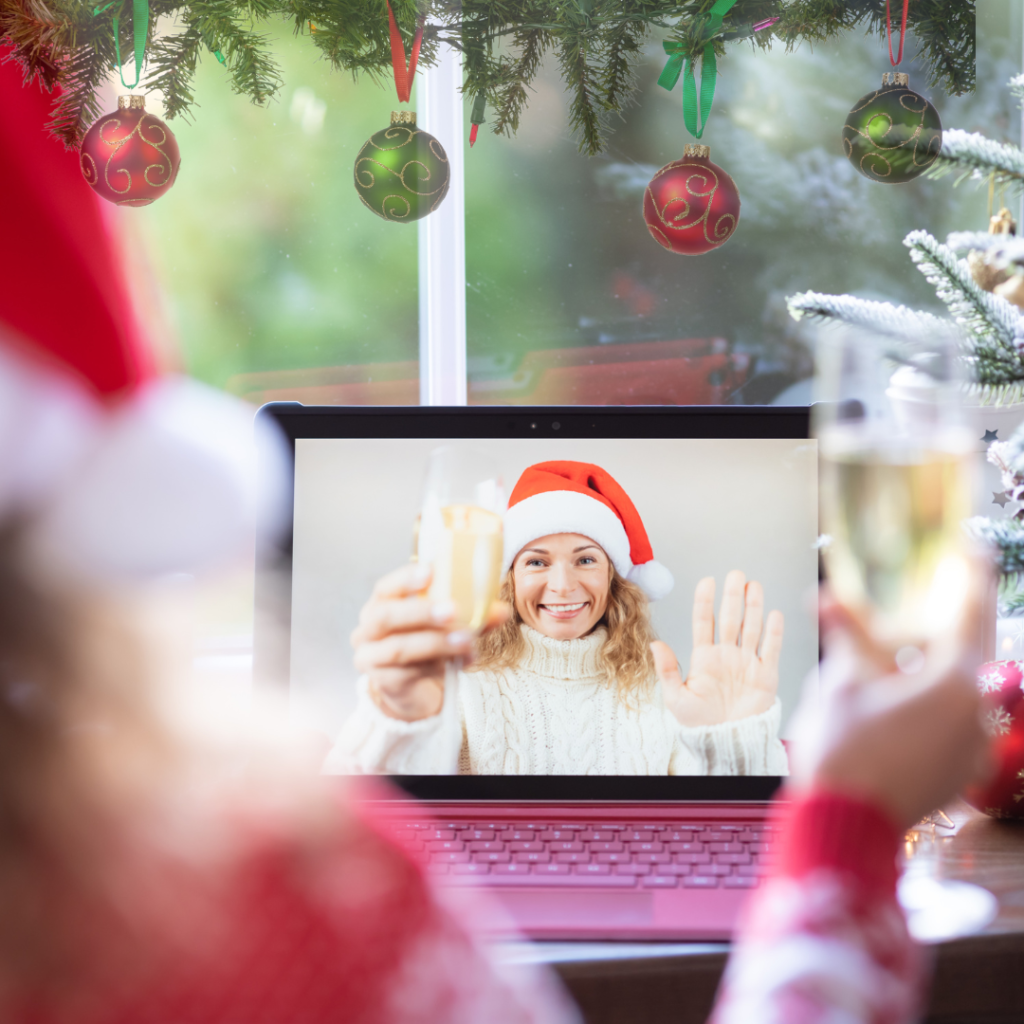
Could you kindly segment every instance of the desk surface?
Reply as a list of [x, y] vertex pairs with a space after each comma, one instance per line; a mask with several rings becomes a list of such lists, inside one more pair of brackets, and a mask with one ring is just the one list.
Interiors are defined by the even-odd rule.
[[[914, 870], [927, 870], [939, 878], [971, 882], [989, 890], [998, 898], [999, 914], [980, 934], [934, 946], [935, 976], [926, 1020], [930, 1024], [1021, 1024], [1024, 1014], [1024, 826], [998, 822], [959, 804], [948, 810], [955, 827], [918, 830], [906, 849]], [[505, 959], [542, 961], [554, 965], [582, 1009], [588, 1024], [703, 1024], [708, 1015], [729, 948], [721, 944], [691, 944], [551, 943], [506, 947]]]

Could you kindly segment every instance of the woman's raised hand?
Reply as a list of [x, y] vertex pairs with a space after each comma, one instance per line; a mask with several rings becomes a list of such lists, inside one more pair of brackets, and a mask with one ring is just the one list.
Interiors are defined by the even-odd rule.
[[[453, 602], [433, 603], [426, 598], [426, 589], [430, 581], [430, 568], [411, 563], [381, 578], [361, 612], [358, 625], [351, 635], [356, 670], [368, 677], [370, 697], [388, 717], [409, 721], [419, 720], [439, 713], [443, 704], [446, 661], [456, 658], [471, 659], [475, 635], [473, 631], [457, 628], [454, 623], [456, 608]], [[508, 613], [503, 606], [495, 605], [487, 629], [501, 623]]]
[[755, 581], [746, 582], [743, 572], [735, 570], [726, 576], [718, 623], [719, 640], [716, 644], [714, 615], [715, 581], [713, 577], [702, 579], [696, 587], [693, 616], [694, 643], [688, 675], [683, 679], [675, 655], [666, 644], [656, 641], [652, 646], [657, 674], [662, 684], [666, 705], [681, 723], [690, 727], [719, 724], [763, 713], [774, 704], [778, 687], [778, 665], [781, 652], [784, 626], [782, 612], [772, 611], [765, 621], [763, 588]]

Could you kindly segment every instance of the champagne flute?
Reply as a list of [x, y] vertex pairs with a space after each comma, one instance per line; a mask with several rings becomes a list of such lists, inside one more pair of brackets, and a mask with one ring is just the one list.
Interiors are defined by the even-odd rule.
[[417, 561], [431, 566], [432, 577], [427, 596], [434, 602], [450, 601], [455, 606], [455, 626], [478, 632], [484, 625], [500, 590], [503, 549], [503, 527], [504, 495], [501, 480], [493, 461], [486, 453], [468, 446], [446, 445], [433, 451], [429, 458], [421, 508], [413, 536]]
[[836, 599], [858, 618], [878, 643], [894, 651], [899, 666], [910, 671], [921, 659], [921, 647], [957, 624], [968, 587], [968, 561], [962, 523], [970, 514], [972, 483], [972, 442], [960, 416], [961, 374], [955, 338], [939, 335], [916, 342], [848, 331], [822, 339], [819, 350], [814, 416], [821, 460], [821, 521], [824, 534], [823, 560]]

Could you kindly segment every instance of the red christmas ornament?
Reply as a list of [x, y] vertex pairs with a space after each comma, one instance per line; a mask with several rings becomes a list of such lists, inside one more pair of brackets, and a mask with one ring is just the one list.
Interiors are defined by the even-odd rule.
[[661, 168], [650, 181], [644, 193], [643, 212], [645, 221], [652, 236], [665, 248], [677, 254], [700, 255], [718, 247], [730, 238], [739, 222], [740, 196], [733, 180], [722, 168], [710, 161], [710, 147], [690, 144], [684, 147], [684, 157]]
[[179, 149], [173, 134], [163, 121], [145, 111], [144, 96], [119, 96], [117, 111], [103, 116], [94, 123], [83, 140], [80, 157], [82, 173], [86, 180], [102, 198], [121, 206], [146, 206], [165, 193], [174, 183], [180, 163]]
[[983, 664], [978, 672], [978, 684], [984, 696], [986, 721], [992, 740], [997, 769], [993, 778], [984, 785], [967, 788], [964, 795], [968, 802], [985, 813], [1000, 819], [1024, 819], [1024, 697], [1022, 663], [1015, 661], [1002, 661]]

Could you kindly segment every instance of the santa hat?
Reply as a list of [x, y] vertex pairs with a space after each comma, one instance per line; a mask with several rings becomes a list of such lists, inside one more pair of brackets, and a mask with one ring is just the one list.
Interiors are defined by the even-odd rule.
[[105, 209], [83, 179], [75, 152], [68, 152], [44, 131], [53, 100], [37, 84], [23, 85], [16, 63], [0, 64], [0, 193], [8, 197], [4, 244], [0, 256], [0, 519], [26, 515], [30, 522], [29, 549], [57, 572], [102, 582], [195, 572], [241, 555], [252, 542], [263, 496], [256, 484], [252, 410], [236, 400], [184, 378], [159, 375], [147, 340], [133, 313]]
[[611, 475], [595, 464], [570, 461], [551, 461], [530, 466], [521, 475], [511, 495], [504, 523], [504, 568], [508, 569], [519, 552], [532, 541], [544, 536], [560, 533], [576, 533], [590, 538], [602, 547], [621, 576], [641, 587], [650, 600], [658, 600], [672, 591], [674, 580], [669, 570], [653, 558], [652, 547], [640, 516], [628, 495]]

